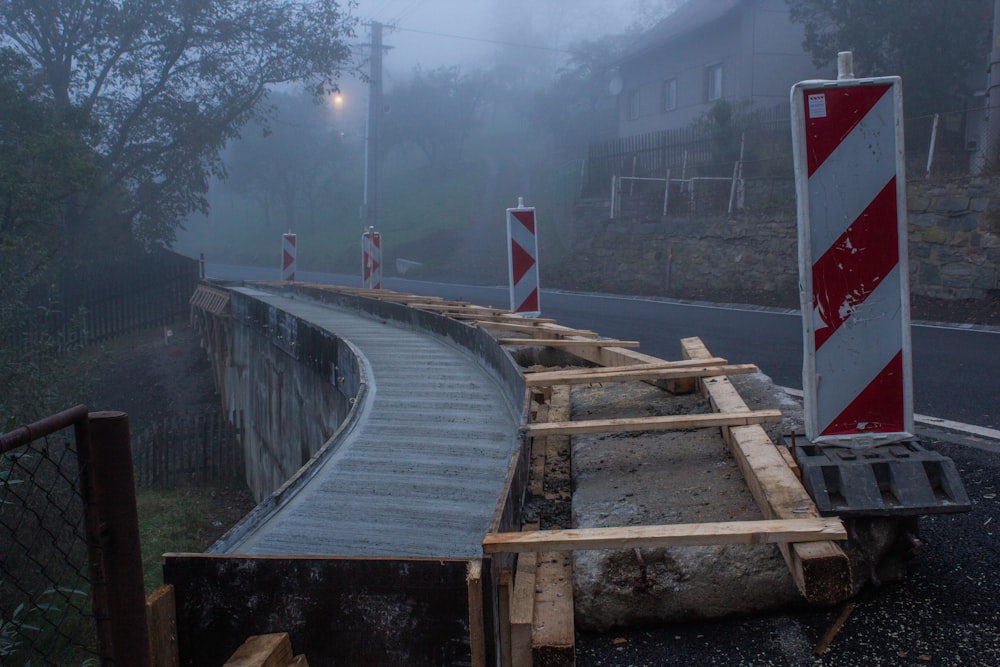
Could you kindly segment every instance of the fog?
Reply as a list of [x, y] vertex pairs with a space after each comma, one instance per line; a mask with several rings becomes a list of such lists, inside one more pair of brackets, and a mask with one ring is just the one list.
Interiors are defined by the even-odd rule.
[[[391, 47], [384, 60], [387, 79], [404, 76], [416, 66], [429, 69], [441, 66], [486, 67], [495, 62], [506, 61], [515, 54], [526, 54], [534, 62], [545, 61], [556, 68], [573, 42], [623, 31], [642, 17], [647, 18], [659, 8], [675, 4], [666, 0], [655, 2], [637, 0], [614, 2], [603, 0], [361, 0], [353, 13], [366, 24], [373, 20], [385, 24], [383, 42]], [[362, 26], [359, 42], [368, 43], [367, 27]]]

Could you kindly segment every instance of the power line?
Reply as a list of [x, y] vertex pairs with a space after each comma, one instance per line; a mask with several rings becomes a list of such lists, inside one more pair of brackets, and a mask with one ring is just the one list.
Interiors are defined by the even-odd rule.
[[575, 54], [578, 52], [573, 50], [503, 41], [452, 34], [395, 26], [389, 27], [392, 30], [422, 34], [433, 36], [442, 37], [507, 46], [570, 54]]

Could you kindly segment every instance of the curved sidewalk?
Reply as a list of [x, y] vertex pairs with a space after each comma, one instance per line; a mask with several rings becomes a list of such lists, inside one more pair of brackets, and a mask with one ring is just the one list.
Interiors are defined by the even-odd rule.
[[481, 555], [481, 541], [488, 528], [502, 488], [511, 455], [520, 443], [519, 427], [497, 383], [468, 353], [431, 334], [409, 330], [327, 305], [254, 291], [254, 297], [345, 338], [362, 352], [370, 366], [369, 393], [360, 422], [333, 453], [319, 463], [319, 470], [301, 490], [226, 551], [251, 555], [297, 555], [474, 558]]

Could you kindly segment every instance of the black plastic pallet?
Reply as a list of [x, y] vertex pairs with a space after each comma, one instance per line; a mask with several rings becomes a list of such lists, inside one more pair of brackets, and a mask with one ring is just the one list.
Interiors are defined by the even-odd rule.
[[950, 458], [924, 448], [916, 441], [906, 441], [860, 449], [810, 443], [803, 435], [792, 439], [795, 457], [800, 469], [803, 484], [823, 516], [905, 516], [970, 511], [971, 505], [954, 463]]

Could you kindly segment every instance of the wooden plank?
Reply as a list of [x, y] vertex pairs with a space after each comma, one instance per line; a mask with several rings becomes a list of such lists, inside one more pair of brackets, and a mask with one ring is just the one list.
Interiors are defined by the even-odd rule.
[[614, 433], [644, 431], [673, 430], [722, 426], [731, 426], [755, 424], [766, 422], [778, 422], [782, 419], [780, 410], [762, 410], [720, 414], [722, 413], [610, 419], [602, 419], [534, 424], [530, 424], [522, 427], [529, 436], [568, 435], [590, 433]]
[[468, 562], [467, 585], [469, 616], [471, 662], [472, 667], [486, 667], [486, 645], [483, 608], [482, 565], [482, 559], [475, 559]]
[[147, 597], [146, 604], [147, 623], [149, 631], [150, 653], [152, 667], [177, 667], [179, 663], [174, 590], [173, 586], [166, 585], [156, 589]]
[[[533, 609], [533, 620], [530, 631], [531, 653], [528, 664], [550, 667], [575, 665], [575, 629], [574, 622], [572, 554], [568, 552], [560, 553], [550, 552], [536, 554]], [[553, 435], [535, 440], [542, 443], [546, 454], [545, 477], [569, 478], [570, 437], [565, 435]], [[570, 388], [566, 386], [553, 387], [549, 407], [548, 419], [556, 421], [568, 421], [571, 415]], [[528, 554], [519, 554], [518, 559], [524, 558]]]
[[500, 648], [500, 662], [503, 667], [511, 667], [511, 601], [513, 590], [513, 573], [511, 568], [504, 568], [500, 571], [498, 590], [498, 605]]
[[522, 323], [527, 322], [541, 324], [553, 324], [557, 321], [553, 319], [541, 318], [528, 318], [519, 316], [505, 310], [477, 309], [466, 309], [462, 310], [446, 311], [441, 313], [455, 319], [464, 320], [497, 322]]
[[518, 556], [511, 603], [510, 629], [511, 641], [511, 667], [532, 667], [532, 651], [531, 636], [534, 617], [537, 553], [525, 553]]
[[554, 530], [528, 532], [490, 533], [483, 537], [484, 554], [538, 551], [554, 551], [600, 549], [656, 548], [675, 546], [778, 543], [841, 540], [847, 539], [846, 530], [838, 517], [814, 519], [792, 519], [724, 522]]
[[[547, 451], [547, 440], [543, 438], [532, 438], [530, 442], [531, 461], [528, 491], [530, 495], [541, 497], [543, 493], [544, 475]], [[550, 412], [550, 405], [539, 404], [536, 411], [534, 423], [544, 423], [548, 421]]]
[[[791, 470], [766, 432], [758, 425], [723, 427], [723, 435], [763, 515], [769, 519], [818, 518], [819, 513], [797, 476]], [[842, 601], [851, 595], [853, 586], [849, 559], [838, 544], [832, 541], [780, 544], [779, 548], [801, 593], [808, 601], [828, 604]], [[750, 411], [727, 377], [700, 381], [714, 408], [721, 411], [731, 412]], [[693, 359], [710, 354], [699, 338], [688, 338], [681, 341], [683, 357]]]
[[712, 357], [707, 359], [688, 359], [667, 361], [659, 360], [655, 363], [637, 363], [614, 366], [601, 366], [579, 367], [566, 369], [537, 371], [526, 371], [524, 374], [526, 378], [551, 374], [560, 374], [589, 373], [598, 374], [605, 373], [612, 374], [624, 371], [648, 369], [646, 370], [663, 369], [680, 369], [696, 367], [726, 365], [729, 361], [720, 357]]
[[542, 386], [558, 384], [580, 385], [607, 382], [621, 382], [651, 379], [670, 379], [693, 378], [754, 373], [759, 371], [758, 366], [751, 364], [742, 364], [730, 365], [696, 365], [685, 367], [654, 368], [636, 367], [616, 367], [618, 372], [610, 372], [604, 369], [588, 369], [525, 374], [526, 386]]
[[288, 634], [283, 632], [249, 637], [232, 655], [223, 667], [286, 667], [294, 659]]
[[548, 327], [543, 324], [532, 324], [530, 320], [520, 323], [507, 321], [489, 320], [475, 320], [471, 323], [486, 329], [522, 333], [526, 333], [534, 336], [545, 337], [555, 334], [557, 335], [594, 337], [598, 335], [594, 332], [584, 330], [572, 329], [556, 329]]
[[[620, 366], [640, 364], [653, 364], [666, 363], [663, 359], [623, 347], [606, 347], [594, 348], [578, 347], [567, 350], [576, 356], [601, 366]], [[674, 393], [690, 393], [694, 391], [696, 386], [696, 380], [692, 379], [670, 381], [666, 380], [648, 380], [647, 383]]]
[[572, 556], [570, 552], [540, 552], [537, 557], [534, 623], [532, 627], [532, 664], [550, 667], [575, 665], [575, 636], [572, 573]]
[[562, 339], [508, 338], [497, 338], [497, 344], [504, 345], [539, 346], [562, 348], [588, 348], [619, 347], [624, 348], [641, 346], [638, 341], [583, 339], [576, 338]]

